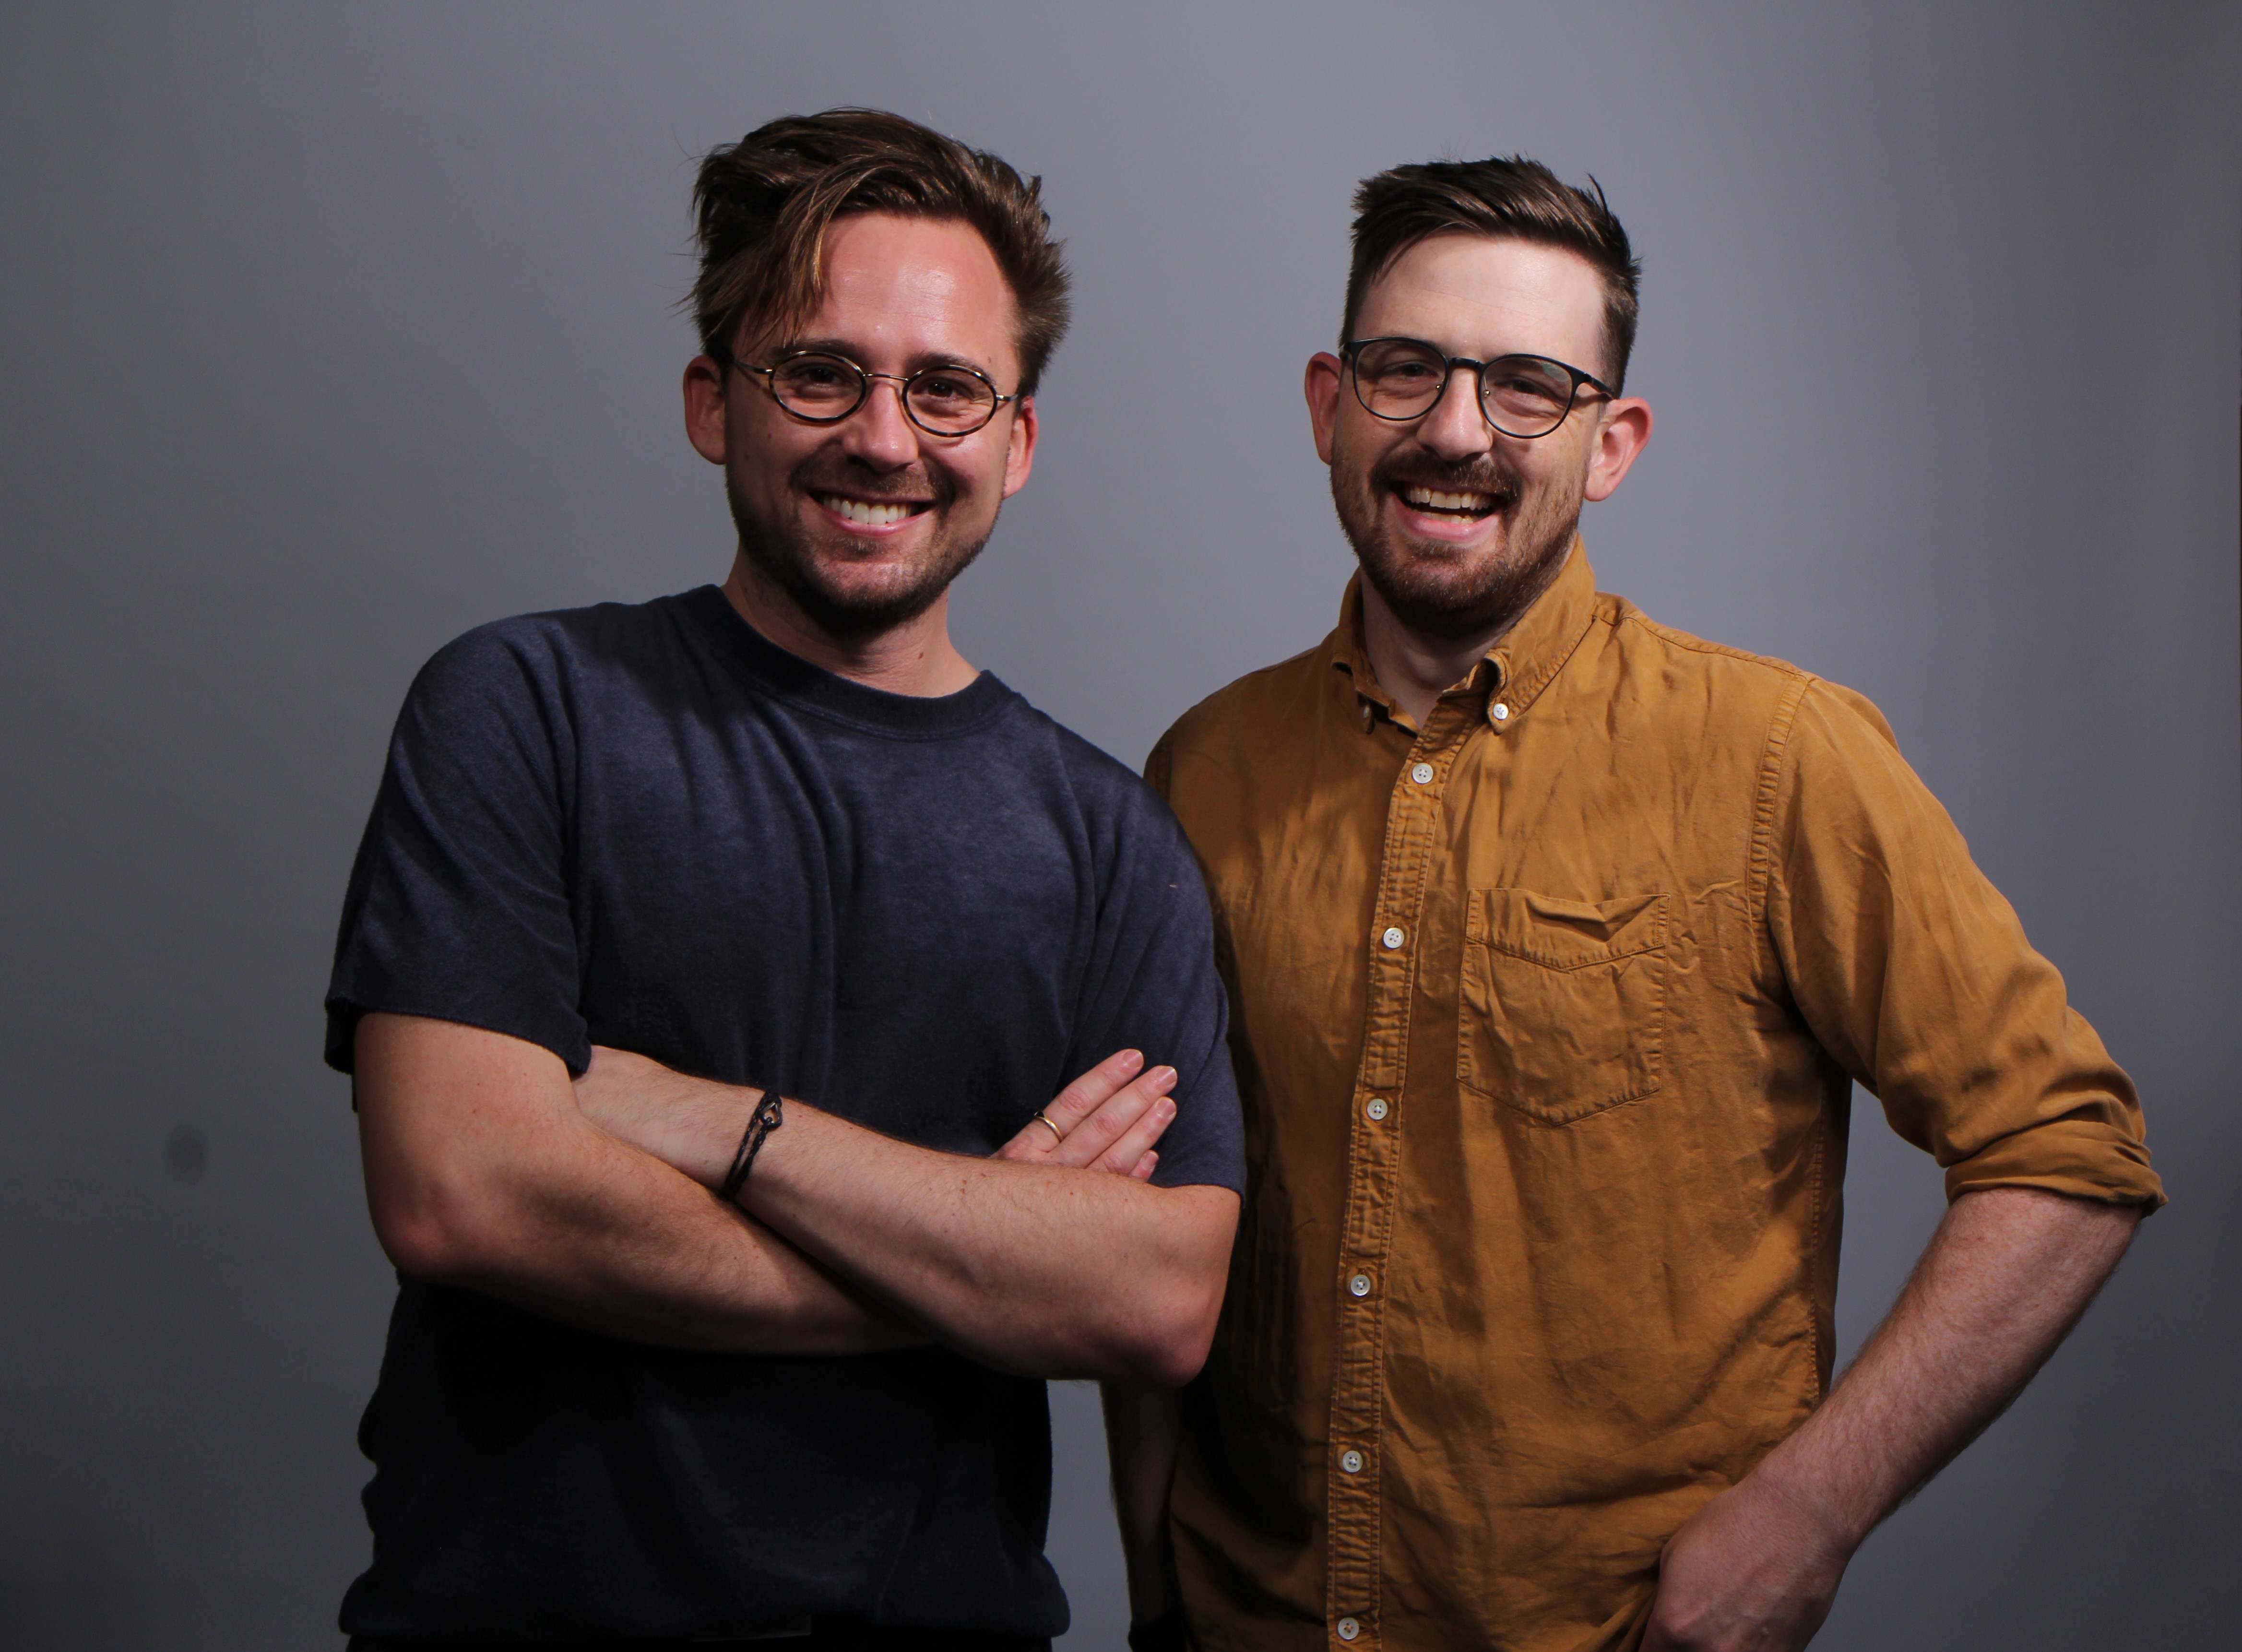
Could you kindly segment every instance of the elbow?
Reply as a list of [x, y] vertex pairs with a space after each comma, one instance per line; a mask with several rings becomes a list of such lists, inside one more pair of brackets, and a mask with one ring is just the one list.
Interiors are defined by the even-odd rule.
[[1190, 1278], [1168, 1281], [1135, 1319], [1133, 1331], [1118, 1362], [1124, 1367], [1114, 1373], [1121, 1379], [1159, 1388], [1180, 1388], [1197, 1376], [1206, 1361], [1218, 1324], [1224, 1295], [1225, 1277], [1218, 1271], [1211, 1279]]
[[476, 1204], [451, 1190], [424, 1186], [409, 1194], [373, 1191], [368, 1201], [377, 1239], [385, 1254], [402, 1276], [425, 1284], [454, 1286], [470, 1285], [490, 1277], [496, 1268], [495, 1239], [491, 1224], [476, 1219]]

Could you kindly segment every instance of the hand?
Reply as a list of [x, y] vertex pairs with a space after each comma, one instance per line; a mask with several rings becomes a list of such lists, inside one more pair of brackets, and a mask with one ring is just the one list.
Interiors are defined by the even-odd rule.
[[1144, 1058], [1140, 1051], [1124, 1049], [1072, 1082], [1043, 1112], [1050, 1126], [1032, 1118], [994, 1157], [1022, 1162], [1104, 1170], [1144, 1180], [1152, 1174], [1159, 1157], [1151, 1148], [1175, 1117], [1176, 1105], [1168, 1094], [1178, 1076], [1173, 1069], [1161, 1065], [1138, 1075]]
[[1755, 1474], [1711, 1501], [1668, 1541], [1661, 1555], [1658, 1592], [1641, 1652], [1793, 1652], [1806, 1646], [1827, 1616], [1854, 1546], [1819, 1508]]

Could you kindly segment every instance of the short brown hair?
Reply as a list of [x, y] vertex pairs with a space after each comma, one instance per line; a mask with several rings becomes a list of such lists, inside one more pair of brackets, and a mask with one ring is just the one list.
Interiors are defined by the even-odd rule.
[[1435, 162], [1401, 165], [1361, 182], [1353, 198], [1356, 210], [1341, 343], [1349, 342], [1368, 288], [1409, 248], [1434, 234], [1459, 232], [1527, 241], [1573, 251], [1598, 270], [1605, 291], [1606, 376], [1615, 393], [1622, 388], [1636, 329], [1641, 270], [1624, 230], [1608, 205], [1601, 185], [1589, 178], [1594, 193], [1564, 184], [1539, 162], [1516, 156], [1470, 162]]
[[705, 156], [693, 190], [701, 271], [689, 299], [704, 351], [726, 360], [743, 323], [795, 327], [816, 310], [823, 292], [823, 237], [836, 218], [864, 212], [963, 222], [978, 232], [990, 249], [1017, 303], [1016, 340], [1023, 369], [1017, 393], [1030, 395], [1069, 319], [1068, 275], [1039, 199], [1040, 177], [1025, 180], [1005, 162], [896, 114], [868, 109], [836, 109], [815, 116], [778, 118]]

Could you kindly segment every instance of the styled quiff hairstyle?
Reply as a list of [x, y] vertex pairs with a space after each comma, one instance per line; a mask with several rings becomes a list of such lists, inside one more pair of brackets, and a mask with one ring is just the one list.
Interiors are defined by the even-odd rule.
[[1636, 328], [1641, 270], [1623, 227], [1610, 211], [1600, 185], [1590, 179], [1594, 193], [1564, 184], [1541, 163], [1515, 156], [1471, 162], [1434, 162], [1400, 166], [1361, 182], [1354, 196], [1355, 217], [1341, 345], [1352, 340], [1361, 306], [1370, 287], [1411, 247], [1433, 235], [1457, 232], [1526, 241], [1573, 251], [1588, 262], [1603, 279], [1606, 376], [1615, 393], [1621, 391]]
[[890, 112], [838, 108], [816, 116], [778, 118], [708, 154], [700, 165], [693, 195], [701, 271], [689, 299], [704, 352], [727, 362], [744, 326], [786, 333], [814, 314], [823, 295], [823, 238], [836, 218], [869, 212], [965, 223], [986, 242], [1015, 299], [1022, 395], [1031, 394], [1069, 320], [1068, 275], [1039, 199], [1040, 177], [1025, 181], [1005, 162]]

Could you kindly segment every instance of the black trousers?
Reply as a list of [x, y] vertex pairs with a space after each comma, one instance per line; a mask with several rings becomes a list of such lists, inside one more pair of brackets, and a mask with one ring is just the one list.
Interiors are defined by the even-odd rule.
[[827, 1616], [816, 1619], [809, 1634], [732, 1642], [697, 1642], [607, 1640], [555, 1642], [462, 1641], [390, 1641], [353, 1636], [347, 1652], [1051, 1652], [1049, 1639], [989, 1634], [981, 1631], [881, 1627], [851, 1617]]

